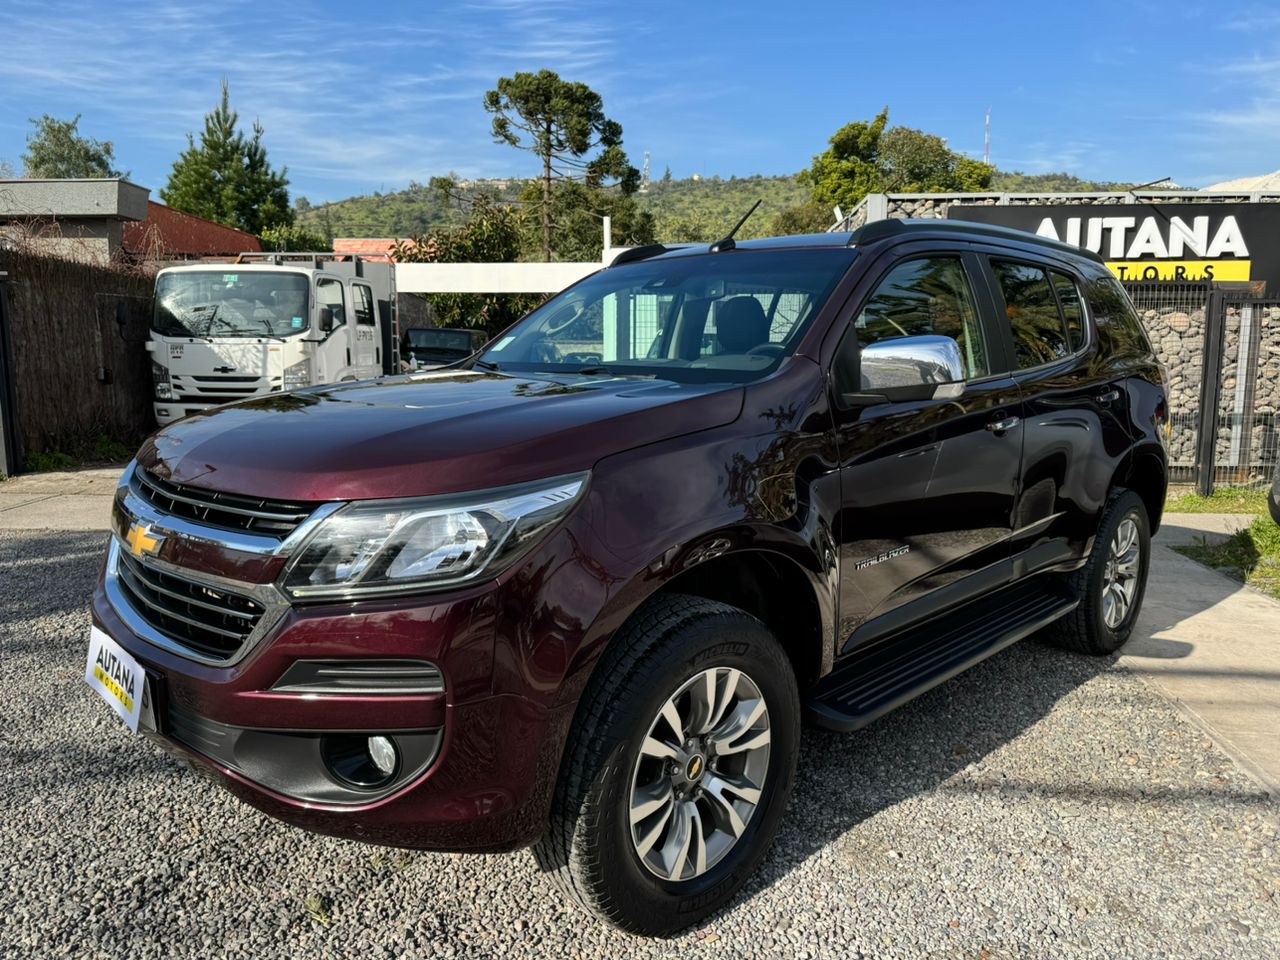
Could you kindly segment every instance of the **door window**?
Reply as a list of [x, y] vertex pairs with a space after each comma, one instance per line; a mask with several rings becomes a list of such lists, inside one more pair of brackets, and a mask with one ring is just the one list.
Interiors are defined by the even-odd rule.
[[329, 279], [320, 279], [317, 285], [317, 302], [319, 307], [328, 307], [332, 311], [333, 319], [333, 325], [335, 329], [346, 322], [345, 307], [345, 301], [343, 291], [343, 285], [340, 281]]
[[1006, 315], [1012, 331], [1016, 362], [1019, 369], [1029, 369], [1067, 357], [1074, 351], [1067, 329], [1045, 269], [1024, 263], [993, 260], [991, 265], [1003, 297]]
[[375, 322], [371, 290], [367, 286], [355, 283], [352, 287], [353, 293], [353, 307], [357, 325], [373, 326]]
[[904, 262], [893, 268], [881, 282], [853, 323], [859, 346], [891, 339], [922, 335], [940, 335], [954, 338], [960, 347], [969, 380], [990, 374], [989, 359], [971, 287], [960, 259], [953, 257], [933, 257]]

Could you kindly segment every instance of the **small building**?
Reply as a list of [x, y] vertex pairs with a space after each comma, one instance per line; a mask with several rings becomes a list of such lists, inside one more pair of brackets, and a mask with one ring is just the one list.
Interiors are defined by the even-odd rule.
[[60, 180], [0, 180], [0, 237], [29, 244], [37, 249], [63, 257], [96, 262], [124, 259], [136, 261], [168, 261], [214, 256], [232, 256], [241, 252], [262, 250], [257, 236], [181, 212], [149, 199], [149, 189], [122, 179], [64, 179]]

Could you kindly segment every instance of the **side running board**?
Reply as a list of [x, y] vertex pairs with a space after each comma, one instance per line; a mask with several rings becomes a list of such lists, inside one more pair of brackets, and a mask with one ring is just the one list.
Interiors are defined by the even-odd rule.
[[1060, 581], [1043, 575], [965, 604], [940, 618], [887, 637], [838, 661], [833, 672], [817, 683], [807, 696], [806, 709], [815, 723], [832, 730], [847, 731], [857, 730], [888, 712], [1074, 610], [1079, 602]]

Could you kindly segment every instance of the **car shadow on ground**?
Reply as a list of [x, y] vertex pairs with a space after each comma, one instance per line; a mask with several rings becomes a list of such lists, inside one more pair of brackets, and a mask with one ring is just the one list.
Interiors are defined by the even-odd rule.
[[[954, 782], [959, 774], [1030, 730], [1049, 715], [1061, 699], [1105, 673], [1126, 670], [1116, 664], [1120, 656], [1095, 657], [1061, 650], [1042, 635], [1018, 643], [925, 694], [860, 731], [842, 735], [807, 724], [802, 737], [795, 788], [773, 850], [739, 899], [744, 900], [776, 883], [864, 821], [901, 802], [939, 790], [974, 790], [974, 784]], [[1184, 601], [1176, 612], [1168, 602], [1179, 589], [1178, 578], [1153, 577], [1140, 618], [1122, 653], [1129, 658], [1179, 659], [1190, 655], [1193, 644], [1162, 635], [1241, 590], [1241, 585], [1214, 571], [1206, 570], [1192, 575], [1198, 604], [1192, 612]], [[1063, 797], [1102, 804], [1117, 800], [1194, 799], [1204, 794], [1142, 784], [1129, 789], [1086, 783], [1048, 787], [1040, 784], [1008, 783], [1007, 788], [1033, 799]], [[699, 926], [714, 923], [726, 911], [721, 911]]]

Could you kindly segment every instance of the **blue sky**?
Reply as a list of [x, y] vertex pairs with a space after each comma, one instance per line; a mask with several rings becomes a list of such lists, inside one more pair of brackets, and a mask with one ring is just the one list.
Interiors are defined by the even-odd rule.
[[650, 151], [656, 177], [668, 164], [676, 176], [791, 173], [806, 165], [839, 125], [891, 107], [891, 121], [943, 135], [956, 150], [981, 156], [985, 110], [992, 107], [992, 160], [1003, 169], [1071, 172], [1087, 178], [1142, 181], [1168, 176], [1190, 187], [1280, 169], [1280, 7], [1254, 4], [1100, 3], [1045, 4], [796, 2], [581, 3], [511, 0], [399, 4], [226, 2], [218, 4], [114, 3], [2, 0], [0, 17], [0, 158], [18, 166], [31, 116], [83, 114], [82, 132], [114, 142], [120, 163], [136, 181], [158, 192], [189, 131], [199, 130], [225, 76], [244, 124], [260, 119], [272, 161], [288, 165], [292, 192], [316, 201], [405, 186], [451, 170], [465, 176], [523, 175], [534, 170], [526, 156], [492, 142], [480, 99], [500, 75], [546, 67], [595, 87], [605, 98], [606, 112], [622, 123], [633, 163]]

